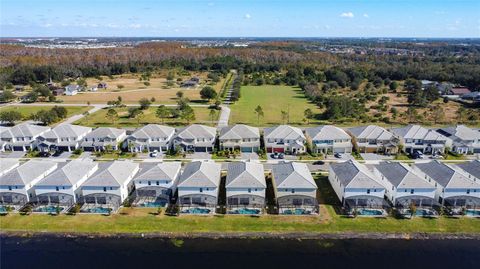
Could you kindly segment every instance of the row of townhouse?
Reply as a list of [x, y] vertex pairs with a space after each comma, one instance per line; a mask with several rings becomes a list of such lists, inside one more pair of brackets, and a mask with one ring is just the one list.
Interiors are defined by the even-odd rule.
[[[447, 148], [461, 154], [480, 153], [480, 131], [461, 125], [434, 130], [417, 125], [409, 125], [404, 127], [388, 130], [380, 126], [372, 125], [344, 129], [331, 125], [327, 125], [303, 129], [287, 125], [281, 125], [263, 129], [263, 140], [266, 152], [271, 153], [278, 152], [292, 154], [301, 154], [306, 152], [308, 143], [313, 152], [326, 154], [337, 153], [351, 153], [353, 148], [362, 153], [374, 153], [397, 154], [400, 144], [406, 153], [413, 153], [417, 151], [430, 154], [443, 153]], [[195, 124], [180, 129], [154, 124], [148, 124], [127, 135], [126, 130], [106, 127], [92, 128], [68, 124], [62, 124], [52, 128], [23, 123], [13, 127], [0, 129], [0, 150], [26, 151], [30, 149], [71, 151], [80, 148], [89, 151], [101, 151], [109, 147], [116, 149], [120, 146], [134, 152], [151, 151], [165, 152], [174, 147], [180, 147], [183, 151], [204, 152], [212, 152], [215, 148], [217, 136], [217, 128]], [[218, 134], [219, 149], [239, 150], [243, 152], [258, 152], [261, 147], [261, 136], [259, 128], [239, 124], [222, 128]]]
[[475, 161], [452, 165], [436, 161], [416, 163], [411, 166], [403, 163], [393, 162], [384, 162], [368, 167], [355, 161], [350, 161], [339, 163], [331, 163], [329, 173], [329, 180], [343, 207], [348, 209], [359, 208], [378, 209], [390, 206], [384, 199], [385, 197], [391, 205], [399, 209], [408, 209], [412, 204], [421, 208], [429, 208], [446, 206], [456, 212], [464, 208], [472, 208], [476, 210], [480, 209], [480, 161]]
[[[81, 204], [81, 212], [90, 213], [106, 213], [117, 210], [131, 194], [134, 205], [149, 207], [165, 206], [171, 202], [177, 202], [182, 213], [209, 213], [215, 211], [218, 203], [222, 170], [221, 165], [212, 161], [197, 161], [186, 164], [183, 168], [181, 162], [148, 162], [138, 163], [130, 161], [96, 162], [89, 159], [83, 159], [68, 161], [32, 160], [22, 163], [15, 159], [3, 159], [0, 171], [0, 203], [3, 207], [11, 206], [18, 210], [29, 203], [33, 205], [36, 212], [55, 212], [59, 207], [64, 212], [76, 204]], [[259, 214], [266, 205], [266, 176], [271, 175], [274, 188], [274, 198], [281, 214], [310, 214], [318, 212], [317, 187], [306, 164], [293, 162], [274, 164], [270, 172], [265, 170], [262, 164], [254, 162], [235, 162], [228, 164], [225, 188], [227, 213], [240, 214]]]

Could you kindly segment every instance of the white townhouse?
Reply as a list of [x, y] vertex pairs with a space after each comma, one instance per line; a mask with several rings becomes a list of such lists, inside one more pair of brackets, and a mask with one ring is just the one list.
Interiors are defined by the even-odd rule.
[[456, 168], [444, 163], [437, 161], [431, 161], [426, 163], [417, 163], [413, 165], [413, 169], [422, 177], [435, 185], [436, 189], [436, 194], [435, 198], [443, 205], [455, 208], [464, 206], [469, 207], [480, 207], [480, 183], [470, 177], [460, 169]]
[[133, 187], [132, 179], [139, 169], [139, 164], [126, 160], [124, 161], [116, 161], [99, 163], [97, 171], [84, 182], [81, 186], [81, 196], [78, 201], [91, 205], [105, 205], [115, 210], [119, 207], [128, 196]]
[[373, 171], [376, 176], [381, 179], [381, 183], [385, 186], [385, 195], [390, 202], [396, 207], [407, 208], [412, 204], [414, 204], [419, 207], [431, 207], [437, 203], [435, 199], [436, 189], [434, 184], [423, 178], [413, 171], [413, 169], [406, 164], [397, 162], [381, 162], [378, 164], [373, 166]]
[[131, 134], [125, 141], [126, 147], [132, 152], [141, 152], [146, 151], [151, 152], [155, 151], [162, 152], [166, 152], [172, 147], [172, 143], [175, 132], [175, 129], [171, 127], [155, 124], [148, 124], [138, 129]]
[[13, 169], [14, 169], [20, 165], [20, 163], [18, 159], [5, 158], [1, 158], [0, 161], [0, 176], [5, 174]]
[[250, 161], [238, 162], [229, 163], [228, 166], [226, 181], [225, 185], [226, 191], [227, 205], [228, 209], [241, 207], [248, 208], [256, 208], [261, 209], [265, 207], [266, 199], [265, 200], [266, 190], [266, 183], [263, 165], [259, 163]]
[[480, 182], [480, 160], [476, 160], [472, 161], [463, 163], [456, 164], [456, 168], [457, 167], [468, 175], [469, 178], [474, 180], [476, 182]]
[[425, 128], [419, 125], [409, 125], [401, 128], [395, 128], [391, 129], [392, 133], [396, 135], [400, 140], [400, 144], [403, 144], [403, 150], [407, 153], [413, 153], [417, 151], [427, 154], [444, 153], [446, 148], [452, 148], [452, 140], [448, 138], [434, 130]]
[[311, 128], [306, 128], [305, 133], [309, 143], [311, 143], [312, 149], [315, 153], [329, 154], [338, 153], [352, 153], [352, 148], [351, 137], [342, 129], [332, 125], [324, 125]]
[[216, 135], [216, 128], [198, 124], [194, 124], [187, 127], [180, 129], [174, 139], [174, 145], [181, 147], [183, 151], [204, 152], [211, 152], [214, 150]]
[[98, 168], [98, 164], [90, 159], [80, 159], [76, 160], [60, 163], [58, 168], [53, 172], [35, 184], [34, 189], [35, 197], [31, 200], [39, 204], [57, 204], [65, 206], [72, 206], [79, 201], [78, 200], [81, 194], [80, 187]]
[[399, 139], [391, 132], [382, 127], [375, 125], [369, 125], [367, 126], [362, 126], [350, 128], [349, 127], [348, 132], [354, 137], [353, 142], [359, 152], [366, 153], [375, 153], [396, 154], [398, 151], [398, 147]]
[[34, 185], [42, 179], [51, 173], [58, 167], [58, 163], [56, 162], [45, 160], [30, 160], [0, 176], [0, 203], [10, 205], [22, 207], [34, 197]]
[[222, 128], [220, 132], [219, 139], [220, 150], [239, 150], [242, 152], [258, 152], [260, 149], [260, 133], [259, 128], [253, 127], [246, 125], [242, 124], [238, 124], [233, 126], [229, 126]]
[[316, 213], [318, 209], [317, 194], [317, 190], [318, 188], [307, 165], [308, 164], [295, 162], [281, 162], [272, 165], [272, 179], [274, 187], [276, 201], [279, 209], [279, 214], [292, 214], [299, 209], [306, 210], [302, 214]]
[[292, 154], [298, 154], [306, 152], [306, 146], [305, 148], [306, 138], [301, 130], [301, 129], [287, 125], [282, 125], [274, 127], [264, 129], [264, 139], [266, 151], [267, 153], [271, 153], [278, 152]]
[[453, 146], [452, 150], [459, 154], [471, 154], [480, 153], [480, 132], [472, 129], [464, 125], [457, 125], [455, 126], [437, 129], [437, 132], [449, 138], [453, 141]]
[[50, 127], [46, 127], [32, 124], [28, 123], [22, 123], [15, 126], [9, 128], [5, 130], [0, 134], [0, 138], [4, 145], [4, 150], [17, 151], [25, 151], [32, 150], [36, 148], [36, 138], [50, 130]]
[[215, 208], [218, 202], [218, 195], [220, 183], [221, 171], [221, 165], [211, 161], [197, 161], [186, 164], [185, 166], [177, 186], [178, 194], [178, 203], [182, 208], [189, 207], [206, 207], [211, 209]]
[[104, 151], [107, 147], [111, 147], [113, 151], [119, 149], [118, 144], [126, 138], [126, 130], [122, 129], [113, 128], [107, 127], [99, 127], [89, 133], [85, 136], [81, 145], [84, 151]]
[[79, 148], [80, 144], [82, 140], [86, 135], [92, 131], [92, 128], [77, 125], [67, 124], [60, 124], [52, 129], [37, 137], [37, 148], [41, 151], [49, 151], [53, 150], [64, 151], [73, 151]]
[[134, 204], [138, 206], [154, 207], [163, 206], [169, 203], [176, 190], [176, 185], [180, 177], [181, 163], [179, 162], [164, 162], [160, 163], [141, 163], [139, 171], [133, 179], [135, 187], [135, 199]]
[[334, 163], [330, 163], [329, 174], [329, 181], [342, 205], [348, 207], [359, 207], [380, 208], [384, 206], [385, 187], [381, 184], [380, 179], [376, 176], [364, 165], [352, 160], [346, 162]]

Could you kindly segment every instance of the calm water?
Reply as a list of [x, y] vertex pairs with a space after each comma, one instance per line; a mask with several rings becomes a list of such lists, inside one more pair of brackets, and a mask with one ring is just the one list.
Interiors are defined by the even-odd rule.
[[115, 268], [229, 268], [288, 268], [292, 269], [303, 268], [376, 268], [380, 269], [407, 268], [437, 269], [442, 268], [458, 269], [463, 268], [480, 268], [480, 241], [468, 240], [330, 240], [253, 240], [223, 239], [219, 240], [201, 239], [190, 239], [183, 242], [160, 239], [74, 239], [41, 237], [31, 239], [17, 238], [1, 238], [1, 269], [20, 268], [64, 268], [68, 269]]

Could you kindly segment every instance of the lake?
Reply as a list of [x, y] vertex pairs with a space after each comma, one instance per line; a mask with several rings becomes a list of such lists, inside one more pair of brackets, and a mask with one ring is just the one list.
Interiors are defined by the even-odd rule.
[[437, 268], [480, 268], [480, 241], [470, 240], [367, 240], [363, 239], [345, 240], [293, 240], [271, 239], [193, 239], [179, 240], [157, 239], [105, 238], [72, 238], [38, 237], [31, 238], [1, 237], [1, 269], [20, 268], [63, 268], [67, 269], [118, 268], [190, 268], [280, 268], [385, 268], [390, 269]]

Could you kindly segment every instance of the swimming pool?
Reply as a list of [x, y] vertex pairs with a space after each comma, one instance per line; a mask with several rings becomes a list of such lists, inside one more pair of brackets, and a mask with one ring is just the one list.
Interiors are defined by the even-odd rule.
[[0, 214], [3, 214], [8, 212], [5, 206], [0, 206]]
[[[49, 205], [45, 206], [40, 206], [34, 209], [33, 212], [48, 213], [57, 213], [57, 206], [53, 205]], [[64, 210], [64, 207], [58, 207], [58, 211], [61, 212]]]
[[418, 209], [417, 208], [415, 216], [430, 217], [435, 216], [437, 215], [435, 211], [428, 209]]
[[181, 213], [188, 214], [208, 214], [212, 211], [210, 209], [202, 208], [189, 208], [181, 211]]
[[287, 215], [310, 215], [312, 212], [308, 210], [304, 209], [296, 208], [298, 209], [290, 210], [291, 209], [284, 210], [283, 209], [282, 214]]
[[146, 202], [139, 204], [138, 205], [138, 206], [143, 207], [165, 207], [167, 202], [165, 201], [161, 202]]
[[362, 208], [356, 210], [357, 214], [361, 216], [382, 216], [384, 213], [384, 211], [380, 209]]
[[109, 214], [113, 211], [112, 210], [111, 208], [99, 207], [94, 207], [85, 210], [82, 212], [88, 213], [105, 214]]
[[468, 209], [465, 211], [465, 215], [471, 217], [480, 217], [480, 209]]
[[261, 211], [259, 209], [243, 208], [238, 208], [240, 209], [235, 209], [231, 211], [228, 212], [231, 214], [245, 214], [247, 215], [260, 214]]

